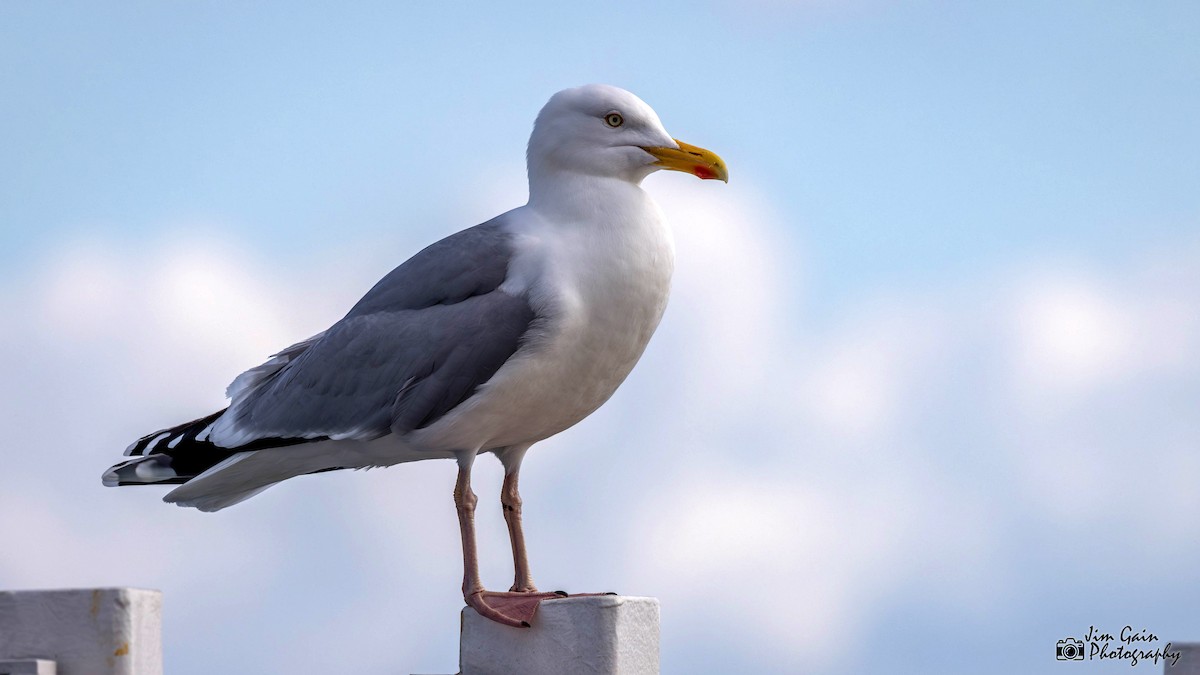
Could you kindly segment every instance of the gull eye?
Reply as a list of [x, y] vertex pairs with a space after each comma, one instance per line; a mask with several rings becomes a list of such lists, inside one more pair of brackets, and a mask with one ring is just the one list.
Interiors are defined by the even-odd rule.
[[622, 126], [624, 122], [623, 116], [616, 112], [611, 112], [606, 115], [604, 119], [607, 125], [613, 128], [616, 128]]

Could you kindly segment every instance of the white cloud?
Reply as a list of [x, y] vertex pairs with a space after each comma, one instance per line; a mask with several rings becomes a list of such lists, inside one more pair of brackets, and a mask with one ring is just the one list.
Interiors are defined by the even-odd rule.
[[1074, 395], [1148, 374], [1197, 367], [1195, 356], [1200, 339], [1200, 300], [1197, 296], [1197, 271], [1181, 263], [1194, 257], [1194, 247], [1184, 246], [1179, 252], [1157, 251], [1117, 274], [1102, 275], [1065, 264], [1032, 270], [1008, 299], [1009, 320], [1018, 346], [1014, 371], [1024, 387]]
[[1138, 317], [1118, 302], [1113, 291], [1086, 280], [1049, 277], [1031, 280], [1015, 300], [1013, 323], [1017, 333], [1020, 375], [1030, 384], [1037, 387], [1086, 387], [1121, 377], [1128, 369], [1137, 367], [1132, 354]]
[[[0, 541], [20, 543], [0, 557], [0, 580], [7, 589], [121, 584], [163, 588], [172, 621], [190, 618], [209, 628], [225, 625], [225, 614], [263, 603], [282, 555], [272, 530], [285, 506], [277, 500], [232, 516], [207, 517], [160, 503], [161, 488], [110, 490], [100, 486], [99, 475], [137, 435], [169, 423], [206, 413], [221, 402], [224, 385], [242, 369], [258, 363], [274, 350], [306, 335], [286, 283], [260, 281], [261, 263], [199, 236], [192, 239], [152, 242], [124, 252], [97, 240], [70, 243], [27, 277], [0, 291], [0, 312], [15, 319], [0, 336], [0, 369], [11, 377], [0, 395], [5, 418], [5, 474], [0, 481]], [[214, 598], [236, 598], [237, 610]]]
[[650, 179], [657, 181], [651, 188], [674, 228], [677, 252], [671, 302], [655, 342], [670, 343], [670, 349], [665, 351], [677, 370], [671, 398], [683, 397], [675, 405], [706, 410], [724, 409], [729, 414], [750, 414], [748, 407], [760, 404], [757, 393], [779, 376], [779, 367], [791, 368], [788, 339], [792, 323], [800, 310], [803, 261], [794, 243], [789, 241], [763, 205], [767, 200], [752, 188], [698, 183], [685, 176], [672, 174]]
[[[679, 263], [672, 306], [645, 360], [619, 395], [592, 420], [533, 451], [525, 478], [535, 573], [544, 584], [629, 589], [663, 597], [667, 662], [752, 651], [750, 666], [837, 672], [857, 641], [900, 602], [985, 623], [1031, 582], [1017, 564], [1030, 537], [1065, 547], [1048, 554], [1104, 579], [1120, 556], [1090, 562], [1084, 525], [1123, 528], [1139, 548], [1120, 554], [1158, 571], [1195, 557], [1199, 429], [1159, 411], [1194, 409], [1200, 349], [1200, 267], [1186, 247], [1133, 260], [1125, 268], [1083, 273], [1061, 265], [1016, 269], [941, 292], [892, 289], [856, 303], [822, 325], [806, 325], [803, 259], [784, 226], [752, 189], [668, 180], [651, 184], [676, 226]], [[0, 540], [36, 541], [38, 546], [0, 558], [0, 579], [17, 587], [118, 583], [161, 585], [191, 631], [207, 625], [233, 653], [261, 653], [252, 631], [227, 629], [229, 611], [256, 612], [289, 662], [253, 661], [263, 668], [337, 667], [341, 657], [314, 657], [302, 647], [330, 637], [374, 673], [409, 666], [435, 670], [453, 663], [453, 614], [461, 572], [448, 464], [299, 479], [215, 517], [158, 504], [156, 491], [101, 489], [97, 476], [134, 435], [218, 405], [229, 378], [281, 347], [322, 329], [365, 290], [358, 260], [281, 265], [196, 236], [118, 250], [103, 242], [79, 242], [0, 295], [4, 315], [26, 318], [0, 337], [0, 364], [13, 376], [1, 399], [13, 448], [0, 494]], [[494, 500], [500, 472], [484, 463], [477, 478], [485, 581], [497, 587], [509, 583], [507, 540]], [[178, 630], [170, 647], [197, 657], [179, 670], [213, 664]], [[713, 616], [732, 619], [712, 635]], [[209, 597], [217, 586], [240, 596]]]
[[[698, 471], [693, 468], [670, 485], [667, 492], [642, 505], [642, 512], [653, 515], [629, 535], [639, 541], [654, 542], [652, 568], [642, 573], [641, 585], [668, 597], [668, 607], [695, 631], [719, 616], [731, 643], [775, 645], [768, 659], [781, 666], [828, 667], [840, 650], [830, 648], [852, 635], [873, 597], [905, 573], [898, 562], [907, 515], [900, 508], [910, 500], [909, 495], [876, 492], [869, 500], [849, 499], [844, 486], [798, 477], [771, 477], [764, 472]], [[897, 502], [882, 504], [890, 495]]]

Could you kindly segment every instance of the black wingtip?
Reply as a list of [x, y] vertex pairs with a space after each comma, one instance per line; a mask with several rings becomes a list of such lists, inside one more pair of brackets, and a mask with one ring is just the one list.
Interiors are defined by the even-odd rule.
[[222, 409], [211, 414], [171, 428], [159, 430], [144, 436], [128, 446], [124, 452], [124, 456], [145, 456], [154, 452], [176, 447], [182, 443], [187, 444], [195, 442], [198, 434], [206, 428], [227, 410]]

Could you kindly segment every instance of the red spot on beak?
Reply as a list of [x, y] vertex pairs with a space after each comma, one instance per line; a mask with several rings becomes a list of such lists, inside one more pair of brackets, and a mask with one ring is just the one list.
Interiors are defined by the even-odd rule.
[[701, 179], [711, 179], [716, 178], [716, 174], [707, 167], [702, 165], [697, 165], [693, 167], [693, 174]]

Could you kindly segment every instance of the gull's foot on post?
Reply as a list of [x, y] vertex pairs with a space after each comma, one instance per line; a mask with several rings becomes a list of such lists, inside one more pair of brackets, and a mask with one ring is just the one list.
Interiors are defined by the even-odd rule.
[[548, 599], [566, 597], [560, 592], [502, 592], [479, 590], [472, 593], [465, 594], [464, 598], [467, 604], [483, 617], [505, 625], [516, 627], [528, 627], [541, 601]]

